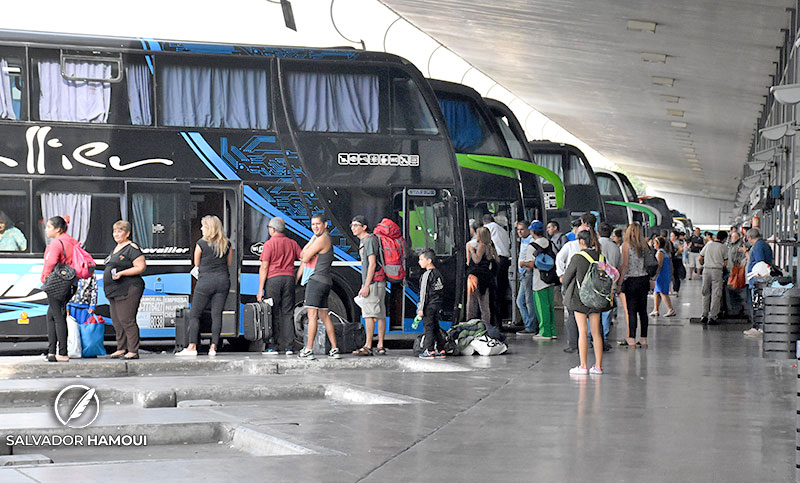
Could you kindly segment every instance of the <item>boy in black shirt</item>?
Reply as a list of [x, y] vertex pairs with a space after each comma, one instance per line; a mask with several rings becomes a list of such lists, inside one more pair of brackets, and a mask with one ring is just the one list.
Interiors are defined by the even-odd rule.
[[417, 316], [422, 318], [425, 333], [423, 351], [418, 357], [422, 358], [445, 357], [445, 341], [439, 326], [438, 313], [442, 305], [444, 288], [443, 279], [439, 271], [434, 266], [435, 253], [430, 249], [426, 249], [419, 256], [418, 264], [425, 270], [421, 278], [420, 289], [420, 297]]

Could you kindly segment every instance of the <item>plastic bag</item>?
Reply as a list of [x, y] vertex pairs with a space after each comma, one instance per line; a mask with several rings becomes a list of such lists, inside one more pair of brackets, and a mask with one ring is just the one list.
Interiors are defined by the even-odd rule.
[[71, 358], [82, 358], [82, 349], [79, 325], [78, 321], [73, 316], [68, 314], [66, 318], [68, 335], [67, 340], [67, 346], [68, 356]]
[[81, 343], [82, 347], [82, 357], [94, 357], [106, 355], [104, 344], [103, 345], [105, 328], [103, 317], [93, 314], [85, 323], [79, 325]]

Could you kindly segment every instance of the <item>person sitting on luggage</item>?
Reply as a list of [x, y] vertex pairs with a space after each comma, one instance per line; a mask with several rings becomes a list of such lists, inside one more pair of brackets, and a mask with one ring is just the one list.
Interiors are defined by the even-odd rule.
[[292, 355], [295, 336], [293, 313], [295, 302], [295, 271], [294, 262], [300, 259], [301, 248], [296, 241], [284, 235], [285, 227], [285, 221], [279, 217], [274, 217], [268, 222], [269, 240], [264, 243], [262, 252], [260, 257], [261, 265], [259, 269], [259, 287], [255, 297], [260, 303], [263, 299], [266, 287], [266, 298], [272, 298], [273, 302], [271, 314], [272, 318], [272, 324], [275, 334], [271, 341], [275, 341], [277, 346], [269, 346], [263, 354], [268, 355], [277, 355], [279, 351], [284, 351], [286, 355]]
[[435, 255], [434, 250], [426, 249], [419, 256], [418, 263], [425, 271], [421, 277], [420, 288], [420, 297], [417, 309], [417, 316], [422, 318], [425, 335], [423, 350], [418, 357], [425, 358], [446, 357], [444, 348], [445, 342], [440, 329], [438, 313], [442, 306], [444, 289], [444, 285], [442, 275], [434, 265]]
[[221, 221], [217, 216], [207, 215], [202, 218], [201, 223], [202, 238], [198, 241], [194, 253], [194, 263], [199, 273], [192, 300], [188, 332], [189, 345], [175, 356], [196, 356], [199, 342], [200, 318], [203, 312], [210, 303], [210, 309], [212, 321], [212, 338], [208, 356], [215, 356], [219, 347], [223, 311], [230, 287], [229, 267], [232, 262], [232, 255], [231, 244], [225, 235]]

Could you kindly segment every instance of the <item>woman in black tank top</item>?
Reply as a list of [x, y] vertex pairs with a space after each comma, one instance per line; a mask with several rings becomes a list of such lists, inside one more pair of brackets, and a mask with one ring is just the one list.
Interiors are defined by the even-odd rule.
[[196, 356], [199, 342], [199, 329], [200, 317], [210, 302], [210, 309], [212, 320], [212, 337], [209, 356], [215, 356], [219, 344], [222, 321], [222, 313], [230, 288], [229, 267], [232, 261], [232, 252], [230, 242], [224, 234], [222, 224], [218, 217], [209, 214], [201, 219], [201, 231], [204, 237], [197, 242], [194, 254], [194, 262], [198, 272], [197, 282], [195, 286], [191, 307], [188, 331], [188, 346], [175, 355], [180, 356]]

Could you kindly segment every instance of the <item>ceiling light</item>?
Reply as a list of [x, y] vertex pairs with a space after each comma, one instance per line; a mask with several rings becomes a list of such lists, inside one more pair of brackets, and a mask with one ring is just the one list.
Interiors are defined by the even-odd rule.
[[776, 101], [782, 104], [797, 104], [800, 100], [800, 84], [790, 84], [784, 85], [774, 86], [770, 88], [770, 91], [773, 95]]
[[673, 87], [676, 79], [672, 78], [659, 76], [652, 76], [652, 83], [655, 85], [660, 85], [669, 87]]
[[668, 103], [678, 103], [680, 99], [680, 97], [678, 96], [666, 95], [662, 95], [660, 96], [662, 100]]
[[689, 153], [693, 153], [695, 152], [695, 148], [691, 147], [686, 147], [682, 148], [683, 151]]
[[666, 54], [654, 53], [642, 52], [641, 57], [642, 61], [652, 63], [665, 63], [668, 57]]
[[785, 136], [792, 136], [795, 134], [798, 127], [793, 120], [761, 129], [759, 132], [761, 136], [768, 140], [778, 140]]
[[627, 20], [627, 30], [636, 31], [655, 33], [656, 29], [657, 23], [650, 21], [646, 21], [630, 19], [631, 20]]
[[678, 121], [671, 121], [670, 124], [673, 127], [685, 128], [688, 126], [686, 122]]
[[667, 109], [667, 113], [669, 116], [680, 117], [684, 117], [684, 112], [683, 110], [675, 109]]
[[702, 171], [702, 168], [698, 166], [693, 166], [691, 169], [694, 171]]

